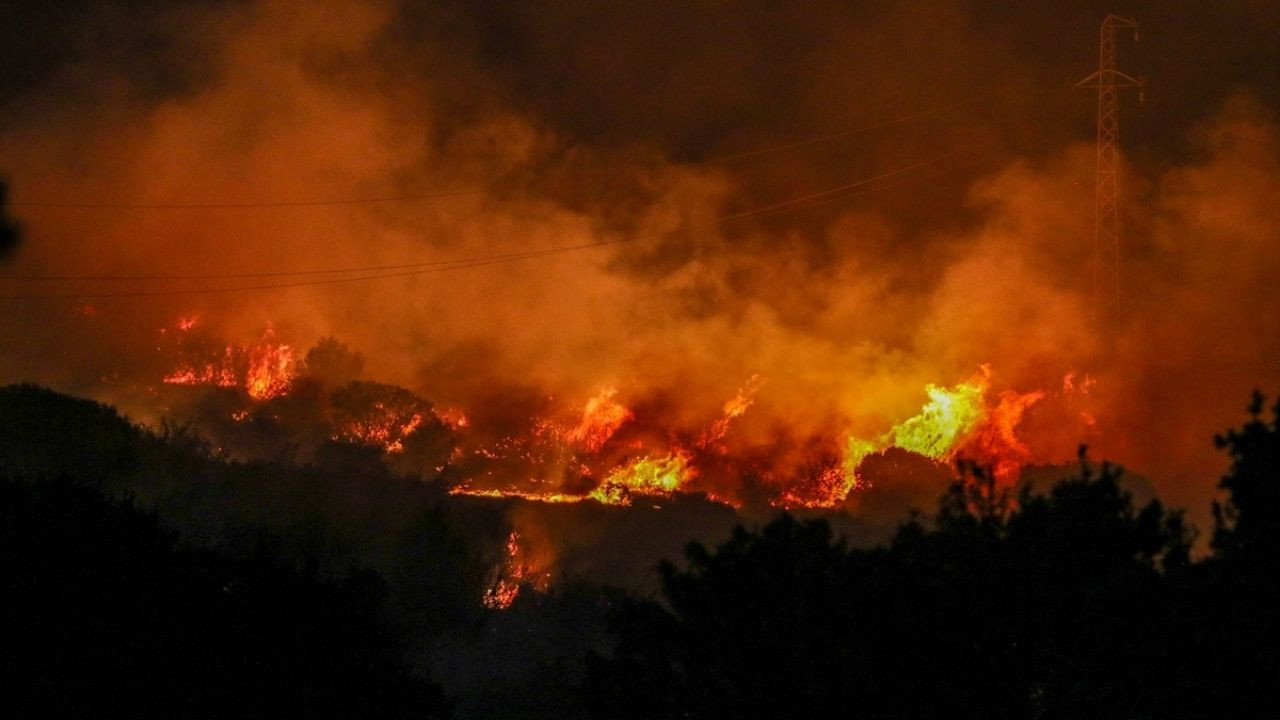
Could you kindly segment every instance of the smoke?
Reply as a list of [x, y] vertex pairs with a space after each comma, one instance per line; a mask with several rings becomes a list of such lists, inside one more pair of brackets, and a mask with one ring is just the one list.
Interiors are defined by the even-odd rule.
[[[1204, 508], [1222, 463], [1209, 450], [1211, 434], [1236, 422], [1250, 389], [1280, 390], [1276, 100], [1267, 67], [1246, 62], [1266, 48], [1269, 7], [1230, 6], [1210, 24], [1179, 10], [1153, 14], [1154, 36], [1202, 43], [1194, 61], [1126, 46], [1126, 58], [1164, 73], [1156, 111], [1125, 114], [1135, 162], [1126, 169], [1126, 326], [1101, 336], [1089, 321], [1089, 266], [1092, 238], [1092, 97], [1067, 88], [1091, 67], [1099, 13], [1063, 18], [1050, 9], [1000, 19], [982, 4], [916, 3], [891, 7], [712, 5], [662, 10], [643, 2], [606, 13], [569, 3], [533, 8], [473, 4], [243, 2], [155, 8], [136, 32], [123, 30], [139, 11], [123, 4], [90, 4], [97, 27], [44, 69], [44, 83], [7, 83], [0, 143], [14, 203], [222, 204], [196, 208], [13, 208], [27, 235], [8, 275], [232, 274], [398, 265], [606, 243], [612, 244], [478, 267], [338, 284], [156, 297], [2, 301], [0, 379], [37, 381], [115, 401], [143, 420], [164, 414], [152, 391], [171, 366], [157, 338], [180, 317], [198, 316], [211, 334], [247, 345], [269, 328], [300, 351], [331, 335], [366, 355], [365, 377], [406, 386], [441, 407], [461, 406], [478, 426], [514, 428], [585, 403], [608, 387], [638, 418], [634, 432], [657, 441], [697, 437], [754, 374], [764, 379], [752, 406], [725, 435], [726, 453], [777, 468], [840, 452], [844, 435], [875, 436], [921, 409], [926, 384], [954, 385], [990, 363], [994, 391], [1046, 389], [1057, 394], [1027, 411], [1023, 429], [1037, 462], [1069, 461], [1080, 441], [1143, 472], [1173, 502]], [[2, 282], [3, 295], [120, 293], [275, 283], [256, 278], [192, 281]], [[762, 213], [753, 211], [900, 170], [886, 181]], [[1237, 94], [1209, 90], [1203, 66], [1236, 69]], [[1097, 380], [1087, 397], [1060, 392], [1065, 374]], [[741, 482], [733, 468], [703, 477], [711, 487]], [[788, 148], [795, 140], [832, 135], [831, 140]], [[1255, 43], [1222, 43], [1233, 32]]]

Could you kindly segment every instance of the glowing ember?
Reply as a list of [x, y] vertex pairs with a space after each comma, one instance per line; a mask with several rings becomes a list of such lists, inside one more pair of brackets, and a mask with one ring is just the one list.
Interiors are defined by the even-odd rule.
[[239, 385], [236, 369], [238, 354], [236, 348], [228, 346], [221, 358], [216, 362], [207, 362], [199, 366], [182, 366], [161, 380], [167, 384], [194, 385], [212, 385], [220, 387], [233, 387]]
[[522, 556], [518, 533], [512, 529], [506, 544], [506, 563], [499, 571], [498, 576], [485, 593], [482, 604], [491, 609], [505, 609], [511, 606], [518, 595], [527, 571]]
[[[855, 489], [861, 489], [864, 483], [856, 471], [856, 463], [851, 467], [827, 467], [820, 470], [810, 482], [794, 485], [785, 489], [774, 505], [778, 507], [789, 508], [803, 507], [811, 508], [834, 507]], [[857, 457], [858, 463], [867, 454], [871, 454], [869, 449], [866, 453]]]
[[1076, 393], [1083, 395], [1087, 395], [1096, 383], [1096, 379], [1091, 376], [1086, 374], [1078, 383], [1075, 379], [1076, 372], [1072, 371], [1067, 373], [1064, 377], [1062, 391], [1063, 395], [1069, 395]]
[[346, 424], [337, 438], [362, 444], [380, 446], [389, 454], [399, 453], [404, 451], [404, 440], [421, 425], [423, 418], [421, 414], [415, 413], [406, 418], [381, 403], [376, 403], [370, 412], [362, 419]]
[[[291, 346], [274, 342], [273, 331], [269, 327], [260, 342], [250, 348], [228, 344], [217, 357], [209, 358], [207, 354], [199, 361], [182, 363], [172, 372], [162, 378], [163, 383], [179, 385], [210, 385], [220, 387], [242, 386], [254, 400], [265, 400], [287, 393], [296, 372], [296, 363]], [[176, 329], [187, 334], [196, 326], [197, 318], [179, 318]]]
[[378, 447], [389, 454], [405, 453], [407, 441], [422, 432], [425, 425], [434, 424], [433, 430], [439, 430], [441, 425], [433, 412], [429, 402], [408, 390], [397, 386], [371, 382], [355, 381], [334, 392], [329, 399], [332, 405], [332, 420], [336, 433], [332, 439], [347, 442]]
[[448, 408], [437, 412], [437, 417], [444, 423], [455, 430], [463, 429], [469, 427], [470, 421], [463, 411], [457, 408]]
[[582, 494], [572, 494], [549, 492], [539, 492], [515, 488], [501, 489], [474, 489], [465, 485], [451, 488], [448, 494], [499, 499], [500, 498], [517, 498], [530, 501], [550, 503], [574, 503], [586, 500], [589, 496]]

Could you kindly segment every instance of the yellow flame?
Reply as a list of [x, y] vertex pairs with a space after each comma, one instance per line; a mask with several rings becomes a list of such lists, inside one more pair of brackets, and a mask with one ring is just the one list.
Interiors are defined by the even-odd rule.
[[606, 479], [588, 496], [604, 504], [629, 505], [634, 495], [667, 496], [673, 493], [694, 476], [695, 472], [689, 465], [690, 458], [685, 451], [678, 449], [662, 458], [643, 457], [612, 471]]
[[295, 363], [291, 346], [272, 342], [272, 332], [268, 330], [262, 341], [249, 351], [249, 363], [246, 380], [246, 389], [249, 395], [256, 399], [268, 399], [287, 393], [292, 382]]
[[948, 458], [958, 446], [985, 418], [986, 410], [983, 398], [987, 382], [982, 378], [959, 384], [949, 390], [930, 384], [925, 387], [929, 400], [918, 414], [895, 426], [891, 432], [891, 445], [938, 460]]

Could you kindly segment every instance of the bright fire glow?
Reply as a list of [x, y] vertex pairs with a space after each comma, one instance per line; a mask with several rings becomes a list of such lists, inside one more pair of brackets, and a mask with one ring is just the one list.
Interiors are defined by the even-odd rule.
[[[892, 447], [909, 451], [940, 462], [949, 462], [963, 455], [990, 469], [998, 481], [1009, 483], [1016, 480], [1023, 466], [1031, 457], [1030, 449], [1017, 437], [1016, 430], [1027, 410], [1046, 395], [1041, 391], [1022, 393], [1005, 390], [994, 405], [987, 400], [991, 371], [985, 364], [973, 378], [949, 388], [928, 384], [925, 388], [926, 402], [918, 413], [896, 424], [887, 432], [875, 438], [847, 436], [842, 471], [826, 470], [812, 484], [786, 489], [780, 498], [782, 507], [833, 507], [844, 501], [851, 492], [866, 486], [859, 470], [864, 458]], [[1064, 377], [1064, 389], [1072, 388], [1072, 374]]]
[[506, 559], [495, 580], [487, 590], [483, 599], [483, 604], [490, 609], [506, 609], [514, 602], [520, 591], [521, 585], [527, 573], [527, 568], [524, 562], [517, 531], [512, 530], [506, 542]]
[[403, 452], [405, 440], [416, 431], [423, 421], [422, 413], [412, 413], [406, 417], [382, 402], [373, 403], [371, 412], [345, 425], [336, 439], [381, 447], [386, 452], [392, 454]]
[[607, 388], [587, 402], [579, 424], [565, 433], [566, 440], [590, 452], [598, 451], [621, 426], [634, 417], [630, 410], [615, 400], [616, 390], [612, 388]]
[[723, 416], [715, 421], [702, 436], [697, 443], [699, 447], [705, 449], [714, 449], [724, 453], [723, 441], [733, 420], [743, 415], [752, 404], [756, 393], [764, 380], [756, 374], [751, 376], [735, 397], [729, 400], [723, 407]]
[[295, 360], [290, 346], [273, 342], [273, 332], [269, 328], [262, 341], [248, 350], [249, 362], [245, 386], [250, 396], [260, 400], [269, 399], [287, 393], [293, 378], [295, 367]]
[[[296, 372], [296, 361], [291, 346], [275, 342], [273, 332], [269, 327], [261, 340], [253, 346], [228, 345], [215, 357], [181, 363], [175, 370], [161, 378], [165, 384], [186, 385], [211, 385], [221, 387], [243, 386], [248, 394], [255, 400], [267, 400], [287, 393]], [[179, 318], [176, 328], [184, 333], [192, 330], [197, 325], [197, 317]]]
[[[751, 472], [771, 491], [764, 499], [779, 507], [837, 507], [851, 494], [870, 487], [860, 470], [865, 459], [893, 447], [946, 464], [965, 457], [987, 468], [1003, 485], [1016, 482], [1023, 466], [1033, 459], [1032, 449], [1017, 433], [1027, 412], [1048, 394], [1040, 390], [991, 392], [991, 367], [983, 365], [975, 376], [951, 386], [925, 384], [921, 408], [879, 435], [845, 434], [838, 448], [811, 464], [794, 467], [768, 460], [771, 450], [758, 444], [745, 446], [752, 455], [740, 458], [725, 444], [736, 422], [752, 407], [764, 379], [753, 374], [722, 407], [719, 415], [700, 430], [662, 425], [659, 418], [641, 417], [620, 400], [617, 389], [606, 386], [573, 413], [552, 413], [531, 420], [525, 429], [486, 440], [460, 407], [437, 411], [408, 391], [380, 385], [393, 396], [360, 399], [335, 418], [335, 439], [378, 447], [388, 454], [404, 453], [407, 441], [429, 422], [440, 422], [458, 437], [447, 462], [458, 464], [468, 478], [451, 489], [452, 494], [558, 503], [589, 501], [624, 507], [643, 497], [661, 498], [696, 491], [713, 501], [737, 507], [748, 501], [733, 482]], [[276, 341], [270, 327], [255, 346], [226, 345], [211, 358], [208, 350], [194, 353], [196, 317], [183, 318], [172, 328], [192, 336], [176, 341], [199, 361], [188, 361], [163, 378], [165, 383], [243, 388], [253, 400], [265, 400], [288, 393], [298, 371], [292, 347]], [[1093, 377], [1066, 372], [1053, 396], [1068, 399], [1070, 417], [1092, 429], [1096, 421], [1081, 405], [1095, 384]], [[248, 418], [247, 411], [232, 414], [238, 422]]]
[[597, 488], [590, 493], [590, 497], [604, 504], [629, 505], [634, 496], [669, 496], [686, 485], [696, 474], [696, 470], [690, 466], [690, 456], [683, 450], [678, 448], [662, 458], [642, 457], [614, 470]]

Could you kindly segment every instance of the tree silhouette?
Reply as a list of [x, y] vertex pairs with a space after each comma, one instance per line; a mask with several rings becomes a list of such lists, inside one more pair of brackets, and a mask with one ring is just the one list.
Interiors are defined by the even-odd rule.
[[596, 713], [616, 717], [707, 718], [808, 717], [835, 707], [863, 717], [1140, 717], [1159, 705], [1167, 684], [1168, 583], [1188, 565], [1190, 535], [1180, 517], [1154, 502], [1138, 510], [1118, 483], [1119, 472], [1108, 466], [1099, 474], [1083, 463], [1080, 475], [1039, 494], [1024, 489], [1015, 502], [1000, 494], [988, 475], [972, 468], [945, 496], [932, 520], [911, 519], [885, 548], [851, 549], [832, 537], [825, 521], [799, 521], [785, 514], [755, 532], [737, 528], [728, 542], [712, 552], [697, 543], [687, 548], [685, 569], [663, 565], [662, 601], [623, 601], [614, 616], [615, 647], [610, 657], [593, 656], [584, 690]]
[[359, 379], [363, 374], [366, 359], [364, 355], [351, 349], [345, 344], [332, 337], [324, 337], [307, 352], [300, 369], [300, 373], [314, 378], [327, 388], [341, 387]]
[[1262, 415], [1265, 400], [1261, 393], [1255, 393], [1248, 409], [1251, 419], [1240, 429], [1234, 429], [1214, 439], [1218, 447], [1227, 450], [1232, 462], [1230, 472], [1222, 478], [1219, 487], [1228, 493], [1228, 501], [1214, 506], [1216, 523], [1213, 545], [1215, 551], [1224, 559], [1252, 564], [1275, 562], [1280, 555], [1280, 480], [1280, 400], [1272, 409], [1272, 419], [1269, 424]]
[[215, 552], [184, 548], [154, 515], [106, 497], [90, 483], [7, 478], [0, 481], [0, 589], [6, 600], [6, 640], [2, 648], [6, 714], [10, 717], [390, 717], [442, 717], [447, 709], [439, 688], [410, 675], [400, 659], [400, 645], [388, 631], [380, 607], [387, 595], [379, 578], [366, 571], [326, 580], [264, 554], [240, 561]]

